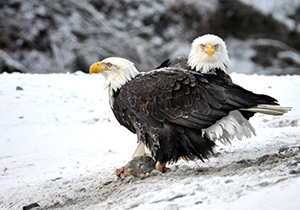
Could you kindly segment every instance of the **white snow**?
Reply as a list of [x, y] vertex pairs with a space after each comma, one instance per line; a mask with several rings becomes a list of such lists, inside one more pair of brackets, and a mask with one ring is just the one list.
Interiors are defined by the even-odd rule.
[[[288, 165], [270, 165], [270, 168], [250, 167], [242, 170], [233, 168], [230, 170], [221, 168], [242, 159], [252, 159], [275, 153], [282, 147], [300, 146], [300, 76], [274, 76], [231, 74], [234, 82], [254, 92], [268, 94], [278, 99], [281, 105], [294, 107], [292, 111], [281, 117], [258, 115], [252, 118], [251, 122], [257, 131], [257, 136], [240, 141], [236, 140], [227, 145], [219, 144], [216, 150], [222, 154], [218, 157], [211, 157], [207, 162], [195, 161], [182, 161], [170, 166], [171, 172], [124, 185], [115, 175], [115, 169], [124, 165], [130, 160], [136, 145], [136, 136], [121, 126], [115, 119], [110, 109], [107, 90], [104, 90], [104, 79], [100, 74], [89, 75], [79, 72], [72, 74], [50, 74], [46, 75], [32, 74], [6, 73], [0, 74], [0, 209], [19, 209], [23, 206], [36, 202], [42, 207], [68, 209], [236, 209], [300, 209], [300, 176], [289, 174]], [[194, 174], [199, 168], [207, 169], [207, 174]], [[113, 182], [111, 190], [108, 182]], [[16, 90], [18, 86], [24, 90]], [[214, 174], [213, 169], [219, 169]]]

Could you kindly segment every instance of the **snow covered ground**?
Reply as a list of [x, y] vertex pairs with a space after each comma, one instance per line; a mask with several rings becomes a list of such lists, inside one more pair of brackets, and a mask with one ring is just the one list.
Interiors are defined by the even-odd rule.
[[251, 122], [257, 130], [257, 135], [249, 139], [237, 140], [227, 145], [219, 144], [216, 150], [218, 157], [211, 157], [207, 162], [195, 161], [182, 161], [170, 166], [171, 171], [141, 180], [137, 179], [119, 180], [115, 175], [115, 169], [124, 165], [130, 160], [136, 145], [136, 137], [117, 123], [108, 104], [107, 92], [103, 88], [104, 80], [101, 75], [89, 75], [79, 72], [72, 74], [51, 74], [47, 75], [27, 74], [0, 74], [0, 209], [19, 209], [32, 203], [38, 203], [42, 209], [238, 209], [300, 209], [300, 76], [272, 76], [231, 74], [235, 82], [254, 92], [268, 94], [278, 99], [281, 105], [294, 107], [292, 111], [281, 117], [258, 115], [252, 118]]

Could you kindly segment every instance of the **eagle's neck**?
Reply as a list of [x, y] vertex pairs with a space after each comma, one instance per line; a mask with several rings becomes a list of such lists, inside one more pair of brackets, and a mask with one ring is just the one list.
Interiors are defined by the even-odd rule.
[[188, 60], [188, 65], [191, 66], [192, 69], [194, 69], [199, 72], [203, 73], [207, 73], [214, 70], [215, 69], [220, 69], [224, 71], [225, 72], [229, 63], [229, 58], [227, 53], [223, 53], [218, 55], [219, 56], [211, 57], [206, 56], [208, 55], [203, 55], [203, 56], [198, 52], [196, 52], [192, 49], [189, 55]]
[[135, 76], [139, 74], [138, 70], [136, 69], [134, 65], [123, 65], [125, 66], [121, 66], [108, 72], [103, 72], [104, 75], [106, 79], [106, 84], [104, 85], [108, 88], [109, 98], [110, 104], [113, 109], [114, 96], [114, 92], [117, 92], [123, 85], [132, 80]]

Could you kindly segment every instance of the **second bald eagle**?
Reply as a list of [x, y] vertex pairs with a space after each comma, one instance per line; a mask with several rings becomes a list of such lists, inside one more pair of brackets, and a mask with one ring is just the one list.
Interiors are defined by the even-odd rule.
[[276, 99], [266, 95], [256, 94], [246, 90], [241, 87], [221, 78], [217, 75], [207, 74], [203, 74], [174, 67], [164, 68], [144, 73], [139, 73], [132, 62], [122, 58], [115, 57], [111, 57], [91, 65], [90, 69], [90, 73], [102, 73], [106, 80], [106, 84], [108, 88], [110, 104], [114, 114], [120, 124], [124, 126], [132, 132], [137, 134], [138, 140], [144, 143], [149, 149], [157, 162], [156, 169], [163, 171], [167, 162], [173, 161], [177, 161], [179, 157], [190, 158], [197, 157], [201, 159], [207, 158], [208, 154], [212, 152], [216, 139], [230, 140], [234, 136], [240, 137], [250, 135], [252, 131], [252, 127], [240, 114], [234, 114], [240, 110], [244, 110], [250, 112], [267, 112], [270, 114], [281, 115], [290, 109], [277, 105]]

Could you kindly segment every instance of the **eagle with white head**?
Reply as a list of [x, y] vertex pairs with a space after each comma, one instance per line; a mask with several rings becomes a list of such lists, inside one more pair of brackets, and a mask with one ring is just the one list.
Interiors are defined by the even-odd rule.
[[[103, 60], [103, 61], [92, 64], [89, 70], [90, 73], [100, 73], [104, 75], [109, 94], [111, 108], [118, 122], [132, 132], [137, 134], [138, 141], [143, 143], [151, 152], [152, 157], [157, 161], [156, 168], [164, 172], [166, 163], [171, 162], [175, 162], [181, 157], [188, 158], [192, 158], [196, 157], [202, 159], [206, 158], [213, 150], [216, 140], [222, 140], [229, 141], [234, 137], [250, 136], [253, 128], [243, 122], [238, 117], [234, 120], [230, 113], [240, 110], [248, 112], [259, 112], [277, 115], [282, 115], [291, 109], [279, 106], [275, 98], [261, 94], [256, 94], [218, 76], [213, 74], [202, 74], [197, 72], [174, 67], [162, 68], [144, 73], [140, 73], [135, 67], [133, 63], [123, 58], [111, 57]], [[222, 127], [223, 124], [227, 126]]]
[[191, 45], [191, 49], [188, 58], [188, 65], [193, 69], [199, 72], [204, 73], [208, 73], [217, 69], [223, 70], [225, 72], [227, 67], [229, 64], [229, 58], [225, 42], [219, 37], [215, 35], [210, 34], [206, 34], [197, 38], [193, 41]]

